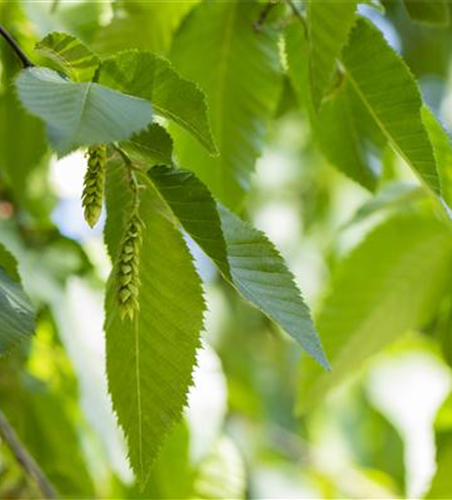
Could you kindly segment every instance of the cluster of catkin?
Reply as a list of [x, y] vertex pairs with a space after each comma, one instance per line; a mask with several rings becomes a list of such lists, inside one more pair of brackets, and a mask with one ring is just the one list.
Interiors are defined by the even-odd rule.
[[104, 193], [107, 150], [105, 145], [90, 147], [88, 151], [88, 166], [84, 180], [84, 187], [82, 197], [82, 204], [84, 208], [84, 215], [86, 220], [90, 227], [94, 227], [100, 218]]

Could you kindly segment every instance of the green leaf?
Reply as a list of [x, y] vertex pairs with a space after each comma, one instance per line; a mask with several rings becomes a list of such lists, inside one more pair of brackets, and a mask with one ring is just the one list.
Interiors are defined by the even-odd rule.
[[135, 163], [141, 164], [147, 168], [157, 165], [172, 165], [173, 142], [171, 137], [163, 127], [155, 123], [146, 130], [121, 143], [121, 146], [127, 153]]
[[348, 38], [349, 33], [356, 19], [357, 0], [331, 1], [308, 0], [307, 20], [310, 49], [309, 59], [310, 63], [310, 78], [312, 95], [314, 106], [318, 109], [325, 94], [332, 83], [332, 78], [336, 68], [336, 60], [339, 56]]
[[450, 17], [449, 6], [447, 0], [404, 0], [405, 6], [411, 18], [415, 21], [428, 24], [432, 24], [442, 26], [448, 26], [450, 22]]
[[0, 356], [5, 354], [20, 342], [29, 338], [33, 335], [35, 328], [35, 314], [32, 306], [19, 281], [19, 276], [17, 272], [17, 263], [11, 254], [0, 244]]
[[149, 170], [149, 176], [184, 228], [219, 268], [225, 278], [238, 290], [241, 295], [279, 325], [294, 339], [317, 361], [327, 369], [328, 363], [325, 357], [307, 306], [304, 301], [292, 275], [277, 250], [264, 234], [238, 218], [227, 209], [216, 203], [209, 191], [190, 171], [158, 167]]
[[328, 354], [332, 362], [332, 375], [326, 378], [309, 359], [302, 366], [302, 375], [299, 400], [299, 410], [304, 411], [320, 402], [328, 390], [361, 366], [363, 362], [410, 329], [421, 326], [429, 317], [450, 281], [448, 270], [452, 262], [452, 238], [448, 227], [431, 216], [412, 213], [391, 218], [374, 230], [343, 262], [335, 274], [331, 289], [321, 309], [317, 324]]
[[168, 54], [173, 36], [178, 27], [183, 19], [199, 0], [182, 0], [168, 2], [164, 1], [142, 2], [130, 2], [130, 0], [123, 0], [115, 2], [115, 10], [116, 14], [108, 25], [99, 30], [93, 44], [94, 49], [104, 56], [110, 56], [119, 51], [132, 48], [147, 50], [153, 53], [164, 56]]
[[429, 135], [436, 159], [438, 175], [439, 175], [441, 187], [441, 196], [443, 200], [447, 205], [450, 215], [452, 208], [452, 145], [450, 136], [436, 118], [432, 111], [425, 106], [422, 109], [422, 118], [426, 129]]
[[[139, 298], [140, 308], [133, 321], [121, 319], [118, 309], [118, 301], [114, 273], [109, 281], [106, 304], [107, 370], [110, 391], [114, 408], [127, 439], [130, 463], [140, 484], [145, 484], [152, 463], [167, 434], [180, 418], [187, 399], [187, 393], [192, 381], [192, 372], [196, 359], [196, 351], [200, 344], [200, 335], [203, 325], [204, 304], [201, 284], [182, 236], [172, 223], [166, 208], [149, 183], [146, 190], [141, 192], [140, 216], [145, 225], [139, 268], [141, 282]], [[115, 160], [108, 163], [107, 190], [107, 214], [106, 241], [111, 257], [114, 262], [125, 225], [124, 218], [131, 203], [127, 172], [121, 163]]]
[[69, 76], [71, 80], [80, 82], [92, 80], [100, 62], [99, 58], [78, 39], [65, 33], [53, 32], [48, 35], [41, 41], [36, 46], [35, 50], [42, 55], [52, 60], [58, 64], [65, 73]]
[[293, 22], [287, 28], [285, 34], [285, 48], [287, 57], [289, 77], [300, 105], [306, 109], [317, 144], [322, 152], [331, 164], [350, 178], [373, 192], [376, 186], [377, 174], [371, 166], [369, 160], [371, 151], [369, 146], [375, 144], [375, 149], [381, 147], [382, 139], [376, 129], [372, 118], [362, 104], [345, 76], [332, 96], [324, 100], [320, 110], [316, 113], [313, 105], [309, 80], [309, 46], [299, 22]]
[[380, 31], [365, 19], [360, 19], [352, 31], [349, 42], [343, 52], [342, 60], [349, 82], [393, 147], [434, 193], [439, 194], [440, 189], [435, 160], [429, 138], [425, 130], [421, 116], [422, 101], [416, 81], [403, 61], [388, 44]]
[[[282, 85], [282, 73], [278, 47], [279, 34], [268, 18], [261, 32], [256, 33], [253, 27], [262, 10], [262, 4], [252, 1], [233, 0], [226, 2], [204, 2], [195, 8], [188, 17], [176, 36], [171, 55], [173, 63], [183, 76], [197, 82], [207, 95], [213, 132], [220, 151], [219, 158], [210, 158], [188, 137], [175, 134], [175, 148], [181, 164], [195, 172], [221, 202], [234, 209], [242, 202], [244, 193], [250, 188], [250, 180], [257, 158], [261, 155], [269, 122], [275, 112]], [[208, 40], [208, 51], [205, 47]]]
[[130, 50], [120, 53], [104, 61], [101, 66], [99, 78], [99, 82], [114, 89], [149, 100], [152, 104], [156, 113], [178, 124], [189, 132], [212, 154], [216, 154], [216, 148], [211, 134], [204, 95], [195, 84], [180, 77], [167, 60], [147, 52]]
[[53, 71], [45, 68], [33, 67], [22, 71], [16, 81], [16, 85], [19, 96], [26, 109], [32, 114], [42, 119], [47, 125], [50, 143], [61, 157], [79, 147], [112, 142], [126, 139], [149, 124], [153, 116], [151, 104], [147, 101], [112, 90], [96, 83], [75, 83], [70, 81]]

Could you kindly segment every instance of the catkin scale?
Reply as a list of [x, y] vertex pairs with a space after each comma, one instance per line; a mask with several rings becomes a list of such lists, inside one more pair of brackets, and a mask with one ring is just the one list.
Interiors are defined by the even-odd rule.
[[90, 227], [94, 227], [101, 215], [105, 181], [105, 170], [107, 151], [106, 146], [93, 146], [88, 149], [88, 166], [84, 180], [84, 187], [82, 197], [82, 204], [84, 208], [84, 217]]
[[128, 316], [132, 321], [139, 308], [139, 300], [138, 302], [140, 284], [139, 269], [140, 256], [142, 241], [142, 232], [144, 224], [136, 212], [130, 216], [130, 218], [127, 223], [120, 249], [117, 267], [117, 285], [120, 317], [124, 320]]

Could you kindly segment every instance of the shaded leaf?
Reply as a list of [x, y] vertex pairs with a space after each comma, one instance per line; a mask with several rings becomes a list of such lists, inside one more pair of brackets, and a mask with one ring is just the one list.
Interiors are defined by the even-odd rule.
[[126, 151], [135, 162], [141, 163], [147, 168], [157, 165], [172, 165], [173, 142], [171, 137], [165, 129], [158, 124], [154, 123], [147, 129], [135, 135], [128, 140], [121, 143], [121, 147]]
[[195, 84], [180, 77], [167, 60], [147, 52], [130, 50], [120, 53], [102, 62], [99, 78], [99, 82], [117, 90], [149, 100], [152, 104], [156, 113], [178, 124], [189, 132], [212, 154], [216, 154], [216, 148], [211, 134], [204, 95]]
[[222, 274], [239, 292], [245, 298], [278, 324], [324, 367], [328, 368], [328, 362], [325, 357], [307, 306], [294, 282], [294, 278], [276, 249], [264, 234], [232, 214], [229, 210], [216, 203], [209, 191], [191, 172], [161, 167], [150, 169], [149, 175], [154, 184], [167, 202], [184, 228], [221, 270]]
[[307, 20], [310, 50], [309, 59], [310, 63], [310, 79], [313, 101], [315, 108], [319, 108], [322, 99], [332, 82], [333, 74], [336, 68], [336, 60], [339, 56], [348, 38], [349, 33], [356, 19], [357, 0], [342, 0], [329, 1], [309, 0], [307, 11]]
[[[183, 76], [197, 82], [207, 95], [210, 120], [220, 153], [219, 158], [210, 158], [188, 137], [179, 134], [175, 135], [175, 148], [181, 164], [194, 171], [221, 202], [232, 208], [239, 205], [249, 187], [256, 160], [262, 152], [268, 124], [276, 109], [282, 85], [282, 75], [278, 45], [279, 35], [269, 19], [258, 34], [253, 27], [261, 12], [262, 5], [252, 1], [233, 0], [226, 2], [203, 2], [191, 12], [176, 36], [171, 53], [171, 60]], [[193, 59], [193, 54], [203, 55]]]
[[449, 6], [447, 0], [404, 0], [405, 6], [411, 18], [415, 21], [428, 24], [432, 24], [442, 26], [447, 26], [450, 22], [450, 17]]
[[421, 114], [422, 101], [416, 81], [403, 61], [388, 44], [379, 30], [368, 20], [360, 19], [352, 31], [349, 42], [343, 52], [342, 60], [349, 82], [393, 147], [434, 193], [439, 194], [440, 189], [435, 160], [430, 142], [422, 121]]
[[67, 75], [74, 81], [92, 81], [100, 62], [99, 58], [78, 39], [65, 33], [53, 32], [48, 35], [36, 45], [36, 51], [42, 55], [56, 62]]
[[326, 351], [331, 358], [333, 375], [326, 377], [322, 375], [315, 365], [308, 360], [302, 365], [302, 376], [299, 397], [299, 410], [303, 411], [320, 402], [328, 390], [350, 374], [372, 355], [412, 328], [420, 327], [429, 317], [449, 282], [448, 270], [452, 260], [452, 239], [448, 227], [430, 216], [413, 213], [394, 217], [376, 228], [343, 262], [335, 274], [330, 291], [321, 309], [317, 323]]
[[[200, 332], [203, 326], [204, 305], [201, 284], [194, 267], [191, 256], [181, 235], [169, 219], [165, 208], [153, 187], [149, 185], [141, 194], [140, 216], [145, 225], [139, 269], [141, 283], [139, 297], [140, 308], [133, 321], [120, 319], [117, 303], [117, 293], [114, 275], [109, 280], [106, 303], [107, 369], [109, 386], [114, 408], [127, 439], [130, 462], [140, 485], [145, 484], [152, 463], [167, 434], [180, 418], [187, 399], [187, 392], [191, 384], [196, 351], [200, 343]], [[111, 161], [108, 166], [107, 189], [107, 214], [106, 241], [111, 258], [115, 261], [125, 224], [124, 217], [128, 210], [130, 198], [126, 169], [117, 161]]]
[[19, 276], [17, 270], [17, 264], [13, 256], [0, 244], [0, 356], [5, 354], [20, 342], [32, 336], [35, 329], [35, 312], [19, 281]]

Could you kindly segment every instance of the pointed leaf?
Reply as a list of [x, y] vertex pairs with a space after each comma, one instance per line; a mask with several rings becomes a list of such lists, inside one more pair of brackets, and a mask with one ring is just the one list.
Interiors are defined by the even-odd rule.
[[17, 90], [22, 103], [29, 112], [46, 122], [50, 142], [61, 157], [79, 147], [112, 142], [126, 139], [150, 123], [153, 115], [150, 102], [114, 91], [96, 83], [74, 83], [64, 78], [54, 71], [45, 68], [33, 67], [22, 71], [16, 81]]
[[371, 191], [375, 190], [377, 175], [369, 161], [372, 146], [377, 150], [385, 140], [379, 132], [367, 110], [362, 104], [345, 77], [334, 94], [324, 101], [319, 111], [315, 112], [311, 94], [309, 79], [309, 45], [299, 22], [294, 22], [286, 28], [285, 41], [289, 77], [300, 105], [306, 110], [312, 127], [312, 131], [320, 149], [330, 163], [347, 176]]
[[322, 99], [332, 82], [333, 74], [336, 68], [336, 60], [339, 56], [348, 38], [349, 33], [356, 19], [357, 0], [338, 0], [330, 1], [308, 0], [307, 19], [310, 47], [310, 78], [314, 107], [319, 108]]
[[403, 61], [388, 44], [379, 30], [368, 20], [360, 19], [352, 31], [349, 42], [343, 52], [342, 60], [349, 82], [393, 147], [431, 189], [434, 193], [439, 194], [440, 188], [433, 150], [423, 124], [421, 116], [422, 101], [416, 81]]
[[227, 209], [216, 203], [209, 191], [191, 172], [160, 167], [149, 170], [149, 176], [184, 228], [217, 265], [225, 278], [238, 290], [241, 295], [279, 325], [324, 367], [328, 368], [328, 362], [325, 357], [307, 306], [294, 282], [294, 278], [276, 249], [264, 234], [238, 218]]
[[17, 272], [17, 263], [10, 253], [0, 244], [0, 356], [5, 354], [20, 342], [30, 337], [34, 333], [35, 325], [35, 314], [32, 306], [19, 281], [19, 276]]
[[[197, 82], [207, 95], [213, 132], [221, 155], [216, 158], [208, 157], [188, 136], [174, 135], [177, 155], [183, 165], [195, 172], [221, 202], [233, 209], [242, 201], [244, 192], [249, 189], [251, 176], [254, 170], [256, 160], [262, 152], [268, 124], [276, 109], [281, 88], [282, 76], [279, 53], [279, 33], [272, 25], [270, 17], [258, 34], [253, 27], [261, 12], [262, 4], [252, 1], [233, 0], [225, 2], [203, 2], [193, 10], [176, 36], [170, 58], [183, 76]], [[193, 59], [193, 54], [203, 54]]]
[[[163, 203], [150, 185], [141, 194], [140, 216], [145, 225], [139, 268], [141, 283], [139, 297], [140, 308], [132, 321], [119, 316], [116, 285], [113, 274], [109, 281], [106, 302], [107, 368], [110, 393], [119, 422], [125, 433], [128, 446], [130, 463], [140, 484], [145, 484], [152, 463], [167, 434], [180, 418], [187, 399], [187, 394], [192, 381], [192, 372], [196, 359], [196, 351], [200, 344], [200, 332], [203, 326], [204, 305], [201, 284], [194, 267], [191, 256], [180, 233], [170, 221]], [[116, 256], [124, 228], [130, 200], [127, 172], [119, 161], [111, 161], [108, 165], [107, 192], [107, 214], [106, 241], [113, 262]]]
[[147, 52], [130, 50], [120, 53], [102, 62], [99, 78], [99, 82], [117, 90], [149, 100], [152, 104], [156, 113], [178, 124], [190, 133], [212, 154], [216, 154], [216, 148], [211, 134], [204, 95], [195, 84], [180, 77], [167, 60]]
[[340, 382], [363, 364], [368, 358], [411, 329], [422, 326], [429, 318], [450, 280], [448, 271], [452, 263], [452, 238], [448, 227], [430, 215], [412, 213], [391, 218], [373, 231], [343, 262], [336, 273], [329, 293], [322, 307], [317, 324], [328, 354], [332, 361], [332, 375], [326, 378], [308, 358], [302, 365], [302, 375], [299, 400], [299, 410], [304, 411], [320, 402], [329, 389]]
[[88, 82], [92, 80], [100, 62], [99, 58], [78, 39], [65, 33], [53, 32], [48, 35], [40, 42], [36, 46], [36, 51], [46, 57], [57, 63], [61, 68], [73, 81]]
[[448, 1], [446, 0], [404, 0], [405, 6], [411, 18], [415, 21], [428, 24], [432, 24], [442, 26], [447, 26], [450, 22], [450, 15]]

